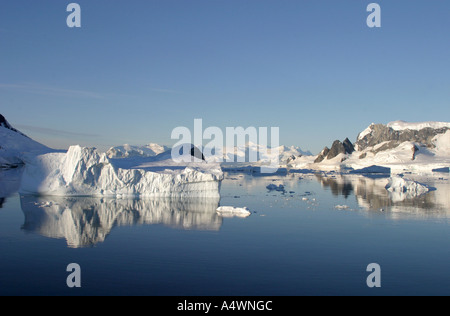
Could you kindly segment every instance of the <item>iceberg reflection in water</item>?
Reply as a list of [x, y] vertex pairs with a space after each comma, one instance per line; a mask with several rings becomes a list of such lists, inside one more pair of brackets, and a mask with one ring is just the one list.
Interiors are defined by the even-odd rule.
[[22, 228], [26, 231], [35, 232], [41, 235], [52, 238], [62, 238], [66, 239], [68, 246], [73, 248], [88, 247], [104, 241], [113, 228], [117, 226], [144, 225], [162, 224], [176, 229], [197, 230], [219, 230], [222, 224], [222, 219], [216, 212], [220, 198], [170, 198], [148, 199], [113, 199], [82, 197], [77, 198], [71, 197], [49, 197], [21, 196], [21, 206], [25, 216], [25, 222]]
[[415, 196], [410, 195], [409, 192], [387, 191], [386, 186], [388, 178], [376, 177], [338, 175], [331, 177], [320, 175], [316, 175], [317, 180], [321, 183], [323, 187], [330, 188], [333, 195], [341, 195], [347, 198], [352, 195], [356, 196], [356, 201], [360, 208], [369, 211], [383, 211], [387, 217], [394, 220], [401, 219], [441, 219], [450, 220], [450, 187], [450, 182], [446, 179], [436, 177], [410, 176], [421, 182], [427, 183], [431, 189], [426, 193]]

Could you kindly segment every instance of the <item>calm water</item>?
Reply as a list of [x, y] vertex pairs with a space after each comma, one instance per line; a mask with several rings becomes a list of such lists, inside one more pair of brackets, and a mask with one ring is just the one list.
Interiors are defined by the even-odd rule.
[[[227, 175], [221, 186], [221, 199], [187, 200], [116, 200], [85, 198], [49, 198], [21, 197], [16, 193], [20, 170], [0, 173], [2, 197], [0, 212], [0, 295], [233, 295], [450, 295], [450, 223], [449, 174], [444, 174], [419, 179], [438, 189], [416, 199], [390, 195], [383, 187], [384, 180], [357, 176], [348, 177], [295, 174], [284, 176], [260, 177], [236, 173]], [[253, 212], [248, 218], [221, 218], [214, 210], [220, 205], [247, 207]], [[381, 267], [382, 288], [368, 289], [366, 266], [377, 262]], [[78, 263], [81, 268], [81, 288], [67, 288], [68, 263]], [[267, 191], [268, 184], [284, 184], [285, 191]]]

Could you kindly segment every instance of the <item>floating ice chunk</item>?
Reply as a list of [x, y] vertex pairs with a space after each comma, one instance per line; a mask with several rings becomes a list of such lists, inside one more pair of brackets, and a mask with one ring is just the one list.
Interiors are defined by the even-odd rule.
[[284, 192], [285, 190], [284, 185], [281, 184], [277, 186], [278, 185], [273, 184], [269, 184], [269, 185], [265, 187], [270, 191], [282, 191]]
[[222, 206], [218, 208], [217, 207], [217, 212], [220, 216], [225, 217], [240, 217], [244, 218], [249, 216], [252, 214], [251, 213], [247, 207], [242, 208], [229, 206]]
[[340, 210], [349, 209], [349, 206], [347, 205], [336, 205], [335, 208]]

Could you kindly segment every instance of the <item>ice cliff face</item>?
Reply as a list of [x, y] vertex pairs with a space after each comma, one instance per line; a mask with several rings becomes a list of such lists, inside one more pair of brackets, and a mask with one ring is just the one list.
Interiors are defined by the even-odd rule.
[[113, 196], [117, 197], [124, 196], [160, 197], [177, 196], [219, 196], [219, 182], [224, 178], [220, 166], [213, 164], [191, 164], [181, 167], [156, 171], [152, 171], [139, 168], [120, 168], [113, 165], [104, 153], [99, 153], [96, 149], [77, 146], [71, 146], [67, 153], [52, 153], [38, 156], [28, 161], [24, 170], [20, 192], [24, 194], [34, 194], [64, 196]]

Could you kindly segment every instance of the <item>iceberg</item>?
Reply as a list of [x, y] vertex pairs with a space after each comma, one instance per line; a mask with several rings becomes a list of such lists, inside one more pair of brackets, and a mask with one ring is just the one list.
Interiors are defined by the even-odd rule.
[[[223, 173], [220, 165], [212, 163], [188, 163], [184, 165], [169, 163], [165, 164], [160, 161], [152, 161], [158, 168], [152, 169], [152, 163], [138, 164], [126, 168], [117, 166], [109, 159], [105, 153], [99, 153], [96, 149], [77, 146], [73, 146], [65, 153], [52, 153], [31, 157], [26, 163], [19, 192], [24, 195], [78, 196], [115, 197], [176, 197], [185, 196], [218, 197], [220, 182], [223, 178]], [[164, 164], [168, 167], [161, 168]]]

